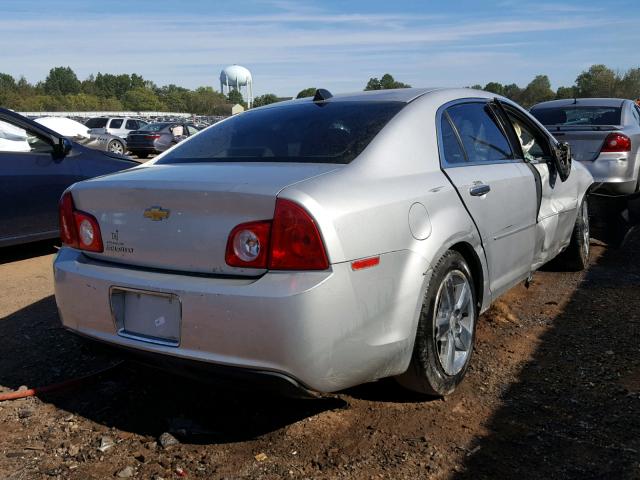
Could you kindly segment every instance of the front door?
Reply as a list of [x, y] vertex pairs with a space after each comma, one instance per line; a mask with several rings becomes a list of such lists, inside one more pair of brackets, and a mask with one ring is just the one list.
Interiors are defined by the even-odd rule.
[[550, 140], [545, 132], [524, 112], [510, 104], [503, 104], [509, 123], [508, 127], [513, 129], [514, 136], [517, 140], [516, 149], [516, 155], [523, 160], [528, 167], [536, 172], [539, 178], [540, 188], [539, 208], [537, 214], [537, 243], [535, 251], [534, 270], [558, 254], [559, 251], [567, 245], [574, 225], [577, 207], [578, 189], [577, 182], [569, 181], [562, 182], [553, 165], [550, 148]]
[[452, 105], [445, 109], [440, 120], [443, 158], [442, 165], [445, 172], [452, 182], [473, 219], [481, 236], [489, 271], [490, 288], [494, 299], [530, 273], [534, 253], [537, 198], [535, 180], [533, 175], [522, 161], [516, 158], [497, 116], [485, 100], [474, 100]]

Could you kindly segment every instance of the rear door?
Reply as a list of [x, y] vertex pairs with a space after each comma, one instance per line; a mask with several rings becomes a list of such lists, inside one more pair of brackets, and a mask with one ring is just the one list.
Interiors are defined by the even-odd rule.
[[126, 138], [127, 134], [127, 130], [123, 127], [125, 127], [124, 118], [112, 118], [110, 121], [108, 131], [111, 134], [122, 138]]
[[514, 153], [504, 131], [503, 126], [486, 100], [473, 100], [450, 104], [441, 112], [440, 124], [442, 168], [452, 182], [473, 219], [481, 236], [489, 268], [490, 286], [493, 295], [498, 296], [530, 273], [534, 253], [537, 200], [535, 179], [532, 173]]

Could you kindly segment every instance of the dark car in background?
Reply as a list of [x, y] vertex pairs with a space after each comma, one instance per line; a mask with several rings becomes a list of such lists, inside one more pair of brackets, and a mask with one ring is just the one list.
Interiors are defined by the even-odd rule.
[[640, 190], [639, 172], [640, 166], [640, 108], [631, 100], [612, 98], [577, 98], [544, 102], [533, 106], [530, 111], [559, 141], [565, 141], [570, 144], [574, 159], [582, 163], [592, 174], [596, 183], [600, 183], [599, 191], [609, 194], [618, 195], [632, 194]]
[[190, 123], [170, 122], [159, 122], [148, 124], [141, 129], [130, 133], [127, 137], [127, 146], [130, 153], [140, 158], [145, 158], [149, 156], [147, 155], [160, 153], [192, 135], [196, 134], [199, 130], [196, 126]]
[[136, 166], [139, 162], [111, 152], [94, 150], [78, 144], [46, 127], [7, 109], [0, 108], [0, 138], [7, 132], [0, 143], [0, 203], [3, 207], [0, 211], [0, 247], [58, 237], [58, 202], [65, 189], [78, 181], [126, 169]]

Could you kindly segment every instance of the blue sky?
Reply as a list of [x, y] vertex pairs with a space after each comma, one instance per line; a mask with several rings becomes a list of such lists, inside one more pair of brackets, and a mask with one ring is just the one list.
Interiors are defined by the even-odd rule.
[[537, 74], [548, 74], [554, 87], [572, 84], [579, 72], [598, 62], [620, 70], [640, 66], [640, 0], [589, 1], [426, 1], [326, 1], [248, 0], [239, 2], [141, 0], [75, 1], [0, 0], [0, 72], [22, 75], [32, 82], [44, 79], [52, 66], [71, 66], [82, 80], [92, 72], [138, 73], [160, 85], [172, 83], [191, 88], [205, 84], [219, 88], [219, 72], [225, 65], [238, 63], [252, 70], [256, 95], [270, 92], [290, 97], [306, 86], [322, 87], [339, 92], [361, 90], [369, 78], [389, 72], [397, 79], [415, 86], [463, 86], [491, 81], [524, 85]]

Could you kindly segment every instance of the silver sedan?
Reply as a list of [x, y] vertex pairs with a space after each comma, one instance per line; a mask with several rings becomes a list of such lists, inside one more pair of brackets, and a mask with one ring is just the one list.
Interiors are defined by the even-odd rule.
[[544, 102], [532, 107], [531, 112], [539, 121], [543, 123], [556, 138], [570, 143], [576, 161], [580, 161], [592, 174], [596, 182], [600, 183], [598, 190], [606, 193], [619, 195], [630, 194], [640, 191], [639, 173], [640, 169], [640, 108], [631, 100], [608, 98], [579, 98]]
[[511, 101], [472, 89], [405, 89], [332, 96], [327, 90], [318, 90], [315, 96], [251, 110], [215, 124], [143, 166], [76, 184], [61, 199], [61, 235], [64, 243], [55, 260], [55, 294], [64, 327], [86, 337], [125, 349], [152, 362], [206, 366], [213, 376], [243, 376], [289, 390], [330, 392], [393, 375], [407, 388], [433, 395], [452, 393], [464, 376], [472, 356], [477, 318], [495, 299], [556, 256], [569, 269], [584, 269], [589, 259], [589, 230], [586, 194], [593, 180], [585, 167], [571, 160], [568, 145], [558, 143], [537, 120]]

